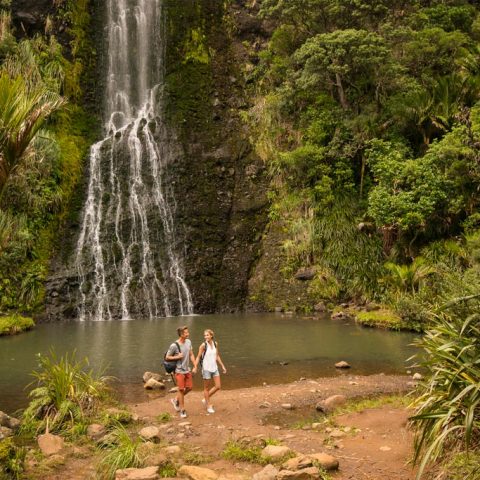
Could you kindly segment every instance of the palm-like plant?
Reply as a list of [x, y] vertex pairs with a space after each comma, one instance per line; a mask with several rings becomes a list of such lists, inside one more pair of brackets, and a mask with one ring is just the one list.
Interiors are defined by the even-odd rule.
[[417, 257], [410, 265], [400, 265], [390, 262], [386, 263], [385, 266], [390, 274], [386, 280], [398, 290], [415, 294], [419, 289], [426, 278], [435, 272], [435, 268], [427, 264], [426, 260], [422, 257]]
[[66, 103], [60, 96], [49, 91], [42, 85], [29, 88], [21, 77], [12, 78], [6, 73], [1, 73], [0, 78], [0, 197], [9, 177], [21, 161], [36, 135], [50, 114]]

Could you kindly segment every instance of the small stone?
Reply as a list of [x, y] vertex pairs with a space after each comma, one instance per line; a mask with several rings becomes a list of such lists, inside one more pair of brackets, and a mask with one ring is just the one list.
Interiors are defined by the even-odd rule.
[[12, 429], [8, 428], [9, 427], [0, 426], [0, 440], [13, 436], [14, 433]]
[[172, 446], [165, 447], [163, 450], [167, 455], [172, 456], [177, 456], [181, 454], [181, 449], [180, 447], [176, 445], [172, 445]]
[[339, 429], [335, 429], [330, 433], [330, 437], [335, 438], [341, 438], [345, 437], [345, 433]]
[[161, 382], [154, 379], [155, 378], [151, 378], [144, 384], [144, 388], [150, 390], [166, 389], [165, 388], [165, 384]]
[[178, 471], [179, 476], [187, 478], [191, 480], [218, 480], [218, 475], [214, 471], [206, 468], [195, 466], [183, 465]]
[[115, 472], [115, 480], [159, 480], [158, 470], [158, 466], [150, 466], [152, 467], [140, 468], [134, 468], [120, 469]]
[[283, 457], [291, 452], [290, 448], [286, 446], [268, 445], [262, 450], [262, 455], [263, 457], [267, 457], [273, 459], [279, 459]]
[[88, 426], [87, 431], [87, 436], [92, 439], [92, 440], [97, 442], [105, 436], [107, 432], [105, 426], [100, 424], [92, 424]]
[[169, 393], [174, 393], [178, 392], [178, 387], [171, 387], [173, 388], [169, 389]]
[[154, 426], [148, 426], [143, 428], [142, 428], [139, 433], [140, 437], [148, 441], [159, 441], [161, 437], [160, 436], [160, 432], [158, 428]]
[[160, 375], [160, 374], [147, 371], [143, 375], [143, 382], [145, 383], [152, 378], [157, 381], [160, 382], [162, 381], [162, 375]]
[[383, 446], [379, 448], [381, 449], [379, 450], [386, 452], [391, 450], [391, 447], [387, 446]]
[[312, 460], [316, 462], [325, 470], [329, 471], [333, 470], [337, 470], [339, 466], [339, 462], [336, 458], [331, 455], [324, 453], [316, 453], [308, 455]]
[[181, 428], [183, 428], [190, 427], [192, 425], [190, 421], [189, 423], [188, 421], [186, 422], [181, 422], [177, 425]]
[[341, 361], [336, 363], [335, 364], [335, 368], [342, 369], [347, 369], [352, 367], [345, 361]]
[[279, 472], [277, 468], [270, 464], [268, 464], [264, 469], [254, 475], [253, 474], [252, 480], [275, 480]]
[[274, 430], [281, 430], [281, 427], [279, 426], [274, 426], [274, 428], [273, 426]]
[[14, 430], [18, 429], [20, 426], [20, 422], [17, 418], [12, 417], [5, 413], [1, 411], [0, 412], [0, 426], [5, 427], [9, 429]]
[[313, 428], [311, 429], [316, 429], [321, 428], [322, 424], [321, 423], [315, 422], [316, 423], [312, 423], [311, 427]]
[[293, 410], [294, 408], [292, 404], [290, 403], [283, 403], [282, 405], [281, 403], [281, 408], [288, 410]]
[[412, 378], [416, 381], [424, 379], [423, 378], [423, 376], [419, 373], [418, 372], [414, 374]]
[[260, 408], [264, 409], [269, 408], [271, 407], [271, 403], [267, 401], [262, 402], [259, 406], [259, 408]]
[[59, 453], [64, 447], [64, 441], [62, 437], [48, 433], [38, 436], [37, 442], [42, 453], [46, 456], [50, 456]]
[[283, 308], [278, 306], [274, 308], [274, 312], [277, 313], [281, 313], [283, 310]]
[[307, 468], [296, 471], [284, 470], [280, 471], [276, 478], [278, 480], [305, 480], [320, 479], [318, 467], [309, 467]]
[[327, 311], [327, 309], [324, 303], [322, 301], [314, 306], [314, 311], [318, 313], [323, 313]]
[[282, 464], [282, 469], [295, 471], [298, 470], [310, 467], [314, 464], [310, 457], [303, 455], [299, 455], [299, 456], [292, 458], [288, 460]]

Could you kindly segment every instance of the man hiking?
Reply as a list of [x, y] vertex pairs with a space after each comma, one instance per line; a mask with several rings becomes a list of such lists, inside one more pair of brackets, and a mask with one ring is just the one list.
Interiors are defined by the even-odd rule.
[[[183, 326], [176, 329], [179, 336], [178, 340], [170, 345], [165, 357], [166, 361], [177, 361], [175, 372], [175, 378], [178, 389], [178, 393], [176, 398], [170, 400], [175, 410], [180, 413], [180, 418], [186, 418], [187, 415], [184, 404], [184, 397], [193, 389], [193, 384], [192, 373], [196, 373], [197, 367], [196, 361], [193, 354], [191, 341], [189, 339], [189, 331], [187, 326]], [[189, 365], [190, 359], [194, 366], [191, 372]]]

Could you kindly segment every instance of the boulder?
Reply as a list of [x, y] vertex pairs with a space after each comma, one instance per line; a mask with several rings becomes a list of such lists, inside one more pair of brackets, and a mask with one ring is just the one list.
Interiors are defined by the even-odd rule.
[[336, 312], [331, 315], [331, 319], [333, 319], [334, 320], [347, 318], [347, 314], [345, 312], [341, 311], [337, 312]]
[[158, 474], [158, 466], [150, 466], [152, 467], [140, 468], [134, 468], [120, 469], [115, 472], [115, 480], [157, 480], [160, 478]]
[[308, 456], [304, 455], [299, 455], [299, 456], [292, 458], [288, 460], [282, 464], [282, 469], [287, 470], [293, 471], [300, 470], [306, 468], [312, 467], [313, 463], [312, 459]]
[[13, 436], [13, 430], [7, 427], [1, 426], [0, 427], [0, 440]]
[[325, 453], [316, 453], [312, 454], [308, 454], [310, 458], [317, 463], [326, 471], [337, 470], [339, 466], [339, 461], [334, 457]]
[[262, 456], [270, 458], [276, 460], [276, 459], [280, 459], [285, 456], [291, 452], [290, 448], [286, 446], [268, 445], [262, 450]]
[[303, 281], [307, 281], [312, 280], [315, 276], [315, 270], [312, 268], [300, 268], [296, 273], [294, 277], [297, 280]]
[[8, 428], [14, 430], [18, 429], [20, 425], [20, 421], [16, 418], [12, 417], [1, 411], [0, 412], [0, 426]]
[[38, 436], [37, 442], [41, 451], [43, 455], [48, 456], [54, 455], [60, 452], [64, 447], [64, 441], [62, 437], [48, 433]]
[[154, 390], [165, 389], [165, 384], [161, 382], [154, 379], [155, 378], [151, 378], [144, 384], [144, 388], [150, 390]]
[[218, 475], [214, 471], [206, 468], [195, 466], [183, 465], [178, 471], [178, 475], [181, 477], [187, 478], [191, 480], [218, 480]]
[[158, 427], [152, 426], [148, 426], [143, 428], [142, 428], [139, 433], [140, 437], [147, 441], [151, 441], [155, 442], [160, 440], [160, 431]]
[[268, 464], [264, 469], [254, 475], [253, 474], [252, 480], [275, 480], [279, 472], [279, 470], [274, 466], [270, 464]]
[[335, 364], [335, 368], [342, 369], [347, 369], [352, 367], [345, 361], [341, 361], [336, 363]]
[[162, 381], [162, 375], [160, 374], [147, 371], [143, 375], [143, 382], [145, 383], [152, 378], [157, 381], [160, 382]]
[[87, 431], [87, 436], [93, 440], [97, 442], [101, 440], [106, 434], [107, 432], [105, 426], [104, 426], [100, 424], [92, 424], [88, 426]]
[[319, 471], [317, 467], [309, 467], [304, 469], [296, 471], [284, 470], [280, 471], [276, 478], [278, 480], [303, 480], [320, 479]]

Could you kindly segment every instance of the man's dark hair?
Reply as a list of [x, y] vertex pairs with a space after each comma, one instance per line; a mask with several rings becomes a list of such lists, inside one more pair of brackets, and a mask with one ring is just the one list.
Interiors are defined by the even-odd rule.
[[184, 325], [184, 326], [177, 328], [177, 332], [178, 336], [181, 336], [183, 332], [187, 329], [188, 329], [188, 326]]

